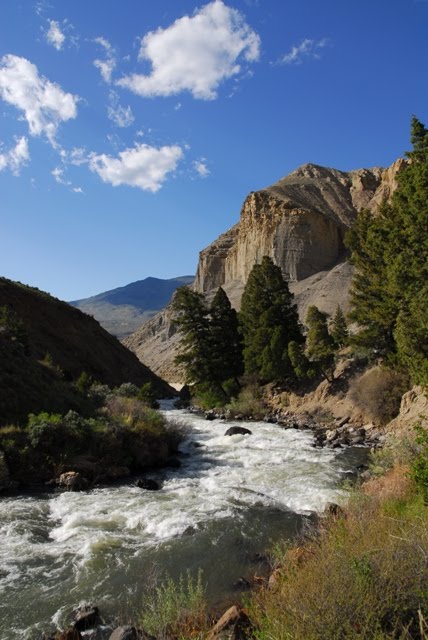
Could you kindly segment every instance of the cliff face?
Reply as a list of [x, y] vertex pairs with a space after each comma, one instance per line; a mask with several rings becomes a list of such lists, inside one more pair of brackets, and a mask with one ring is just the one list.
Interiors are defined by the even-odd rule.
[[[395, 188], [395, 177], [405, 161], [399, 160], [388, 169], [374, 168], [344, 172], [311, 164], [304, 165], [270, 187], [249, 194], [242, 207], [239, 222], [200, 253], [194, 288], [210, 296], [221, 286], [225, 289], [234, 307], [238, 309], [245, 284], [252, 267], [267, 254], [281, 268], [295, 296], [302, 319], [309, 305], [316, 304], [322, 311], [331, 314], [339, 303], [346, 311], [348, 304], [348, 293], [353, 271], [345, 260], [344, 235], [361, 208], [376, 209], [383, 200], [389, 198]], [[142, 361], [168, 380], [177, 381], [182, 377], [172, 364], [178, 339], [171, 324], [171, 311], [168, 307], [127, 339], [125, 343]]]

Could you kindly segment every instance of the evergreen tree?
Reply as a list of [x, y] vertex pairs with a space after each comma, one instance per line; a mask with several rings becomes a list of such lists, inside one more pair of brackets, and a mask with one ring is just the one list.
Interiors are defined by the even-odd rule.
[[211, 346], [211, 366], [213, 370], [212, 376], [220, 384], [229, 379], [236, 379], [243, 373], [242, 350], [241, 338], [238, 329], [238, 319], [236, 311], [232, 308], [228, 297], [224, 290], [220, 287], [216, 293], [210, 308], [210, 323], [209, 327]]
[[378, 216], [373, 216], [367, 212], [360, 213], [347, 241], [352, 253], [352, 260], [357, 268], [351, 292], [351, 300], [353, 305], [352, 318], [357, 321], [361, 328], [358, 339], [370, 349], [402, 364], [408, 368], [414, 380], [427, 384], [428, 334], [426, 319], [428, 315], [428, 201], [428, 132], [424, 125], [413, 116], [411, 131], [412, 151], [407, 153], [408, 161], [397, 177], [398, 188], [394, 193], [389, 205], [384, 204]]
[[307, 334], [306, 339], [306, 353], [310, 361], [318, 367], [327, 380], [331, 380], [331, 375], [334, 364], [334, 355], [335, 347], [333, 339], [328, 332], [327, 315], [319, 310], [316, 306], [309, 306], [306, 317]]
[[203, 295], [185, 286], [177, 289], [173, 302], [173, 309], [176, 315], [174, 322], [178, 327], [182, 335], [179, 350], [179, 355], [175, 358], [175, 362], [184, 367], [186, 383], [190, 384], [204, 382], [211, 382], [212, 375], [211, 366], [211, 344], [209, 326], [209, 312]]
[[336, 344], [337, 348], [342, 348], [347, 344], [348, 340], [348, 331], [346, 319], [344, 314], [339, 304], [332, 319], [329, 331], [331, 336]]
[[293, 303], [293, 296], [290, 292], [287, 283], [282, 276], [281, 269], [274, 264], [271, 258], [265, 256], [260, 264], [255, 265], [250, 274], [243, 294], [241, 303], [240, 320], [244, 346], [243, 352], [245, 374], [255, 375], [265, 382], [280, 380], [295, 376], [288, 353], [288, 344], [293, 340], [299, 343], [303, 340], [296, 307]]
[[298, 343], [292, 340], [288, 345], [288, 354], [297, 379], [303, 379], [314, 378], [315, 372], [305, 353], [305, 349], [304, 344]]

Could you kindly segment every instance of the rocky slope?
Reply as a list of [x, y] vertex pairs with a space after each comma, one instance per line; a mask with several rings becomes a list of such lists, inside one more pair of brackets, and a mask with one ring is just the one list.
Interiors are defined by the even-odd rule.
[[[220, 285], [225, 289], [234, 307], [238, 309], [245, 284], [252, 267], [265, 255], [272, 257], [290, 283], [302, 319], [309, 305], [314, 304], [330, 315], [339, 303], [346, 310], [348, 306], [348, 293], [353, 271], [346, 259], [343, 237], [361, 208], [376, 209], [383, 200], [389, 198], [395, 188], [395, 177], [404, 161], [400, 159], [387, 169], [375, 168], [344, 172], [311, 164], [304, 165], [270, 187], [249, 194], [243, 204], [239, 222], [200, 253], [194, 288], [211, 296]], [[169, 306], [125, 340], [125, 344], [144, 362], [169, 381], [180, 381], [181, 375], [173, 364], [178, 337], [171, 323], [172, 315]]]
[[159, 395], [167, 395], [172, 392], [169, 386], [139, 361], [136, 356], [99, 325], [97, 321], [77, 309], [38, 290], [0, 277], [0, 308], [5, 307], [11, 311], [19, 324], [22, 337], [16, 338], [6, 325], [0, 325], [0, 425], [8, 420], [23, 419], [30, 411], [55, 410], [74, 408], [77, 398], [70, 382], [77, 379], [84, 371], [95, 380], [113, 387], [129, 381], [139, 386], [150, 381]]
[[176, 289], [181, 286], [191, 284], [195, 276], [182, 276], [171, 279], [162, 279], [149, 277], [112, 290], [107, 291], [91, 297], [70, 302], [70, 304], [78, 308], [85, 313], [91, 315], [108, 331], [120, 339], [128, 336], [167, 305]]

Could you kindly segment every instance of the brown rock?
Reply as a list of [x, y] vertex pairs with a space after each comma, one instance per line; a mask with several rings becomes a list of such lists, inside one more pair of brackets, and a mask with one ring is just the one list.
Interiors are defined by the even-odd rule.
[[73, 471], [62, 473], [57, 481], [58, 486], [69, 491], [79, 491], [83, 489], [87, 488], [87, 481], [82, 477], [80, 473]]

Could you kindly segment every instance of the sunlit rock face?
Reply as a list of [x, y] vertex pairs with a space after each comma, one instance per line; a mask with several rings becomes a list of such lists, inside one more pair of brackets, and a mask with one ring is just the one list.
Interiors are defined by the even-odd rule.
[[[234, 307], [239, 309], [243, 289], [253, 266], [267, 254], [280, 267], [294, 294], [301, 318], [305, 316], [308, 306], [314, 304], [329, 315], [333, 313], [339, 303], [345, 311], [349, 308], [348, 295], [353, 270], [346, 261], [345, 234], [362, 208], [377, 209], [382, 202], [390, 197], [396, 187], [396, 175], [406, 161], [400, 159], [387, 169], [375, 168], [344, 172], [311, 164], [304, 165], [271, 186], [248, 195], [243, 204], [239, 222], [201, 252], [195, 281], [193, 287], [211, 297], [220, 285], [225, 289]], [[170, 381], [180, 381], [181, 375], [173, 364], [178, 337], [172, 326], [171, 308], [166, 308], [126, 340], [127, 346], [133, 350], [143, 362]]]

